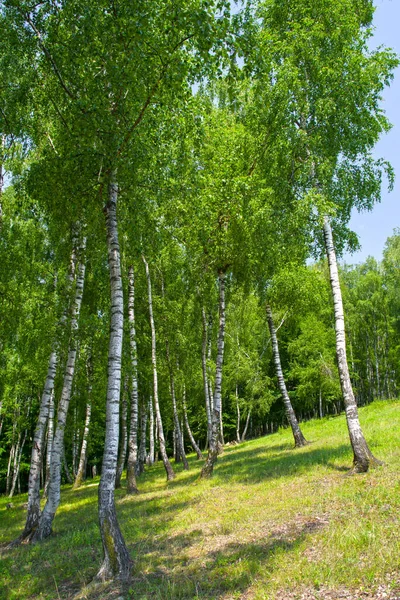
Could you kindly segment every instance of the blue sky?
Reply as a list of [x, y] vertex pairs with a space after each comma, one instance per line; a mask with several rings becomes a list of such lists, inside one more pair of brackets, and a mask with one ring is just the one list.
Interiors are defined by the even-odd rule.
[[[346, 263], [351, 264], [362, 262], [369, 254], [380, 260], [386, 239], [393, 231], [394, 227], [400, 227], [400, 71], [400, 67], [396, 72], [391, 87], [385, 90], [383, 107], [393, 126], [392, 130], [381, 139], [376, 147], [376, 156], [385, 158], [391, 163], [395, 171], [396, 181], [394, 190], [389, 194], [385, 188], [382, 193], [382, 202], [374, 207], [373, 211], [359, 214], [355, 210], [349, 226], [358, 234], [360, 243], [362, 247], [360, 251], [353, 254], [345, 254], [344, 259]], [[374, 23], [376, 27], [374, 37], [371, 41], [371, 47], [382, 45], [393, 48], [400, 55], [400, 0], [375, 0], [376, 8]]]

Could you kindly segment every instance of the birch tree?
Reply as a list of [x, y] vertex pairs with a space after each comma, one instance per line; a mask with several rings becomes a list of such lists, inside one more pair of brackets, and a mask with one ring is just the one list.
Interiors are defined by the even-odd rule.
[[92, 388], [93, 368], [91, 351], [90, 348], [86, 363], [87, 383], [87, 398], [85, 419], [83, 435], [80, 454], [78, 470], [74, 483], [74, 489], [78, 488], [82, 483], [85, 477], [87, 460], [88, 442], [92, 412]]
[[71, 333], [61, 396], [57, 409], [57, 424], [53, 441], [50, 469], [50, 476], [47, 500], [40, 518], [39, 524], [32, 537], [32, 541], [39, 541], [49, 536], [52, 530], [52, 525], [54, 517], [60, 502], [61, 486], [61, 463], [64, 445], [64, 435], [74, 376], [77, 353], [77, 334], [79, 326], [79, 318], [82, 301], [86, 266], [85, 259], [86, 238], [84, 236], [80, 245], [79, 256], [75, 288], [75, 294], [71, 317]]
[[138, 422], [139, 408], [138, 385], [137, 348], [136, 338], [135, 319], [135, 293], [134, 270], [133, 265], [129, 266], [128, 283], [129, 294], [128, 307], [129, 330], [130, 340], [131, 380], [131, 396], [130, 419], [130, 424], [128, 446], [127, 473], [127, 493], [130, 494], [138, 493], [135, 475], [138, 456]]
[[267, 319], [271, 337], [273, 354], [277, 378], [279, 387], [285, 407], [286, 416], [291, 427], [296, 447], [304, 446], [307, 442], [302, 433], [288, 394], [282, 370], [279, 349], [278, 342], [271, 308], [268, 304], [266, 308], [267, 315]]
[[[366, 471], [373, 458], [362, 434], [348, 372], [345, 344], [344, 320], [331, 226], [332, 221], [338, 234], [336, 246], [342, 248], [346, 240], [352, 240], [346, 227], [352, 207], [368, 209], [380, 196], [382, 172], [388, 167], [384, 162], [373, 158], [371, 151], [380, 134], [388, 129], [388, 123], [379, 105], [381, 91], [390, 81], [397, 59], [390, 51], [383, 49], [369, 52], [367, 45], [373, 14], [373, 3], [369, 0], [357, 3], [352, 0], [329, 2], [314, 8], [306, 2], [299, 2], [294, 8], [290, 2], [267, 0], [258, 4], [260, 58], [263, 65], [258, 71], [256, 87], [261, 92], [259, 107], [263, 101], [275, 122], [281, 123], [292, 143], [294, 161], [299, 165], [297, 176], [292, 178], [291, 187], [313, 208], [309, 215], [309, 228], [317, 240], [321, 240], [321, 228], [324, 232], [325, 247], [330, 267], [332, 294], [335, 306], [336, 347], [339, 373], [346, 410], [348, 428], [354, 454], [353, 471]], [[274, 74], [274, 85], [262, 91], [272, 70]]]
[[158, 375], [157, 366], [156, 343], [156, 333], [153, 312], [153, 306], [152, 289], [149, 265], [143, 254], [142, 258], [145, 268], [148, 290], [148, 298], [149, 314], [151, 334], [151, 356], [153, 371], [153, 394], [156, 418], [158, 430], [158, 437], [160, 452], [166, 473], [168, 481], [174, 479], [175, 475], [167, 455], [166, 448], [163, 425], [162, 420], [159, 402], [158, 391]]

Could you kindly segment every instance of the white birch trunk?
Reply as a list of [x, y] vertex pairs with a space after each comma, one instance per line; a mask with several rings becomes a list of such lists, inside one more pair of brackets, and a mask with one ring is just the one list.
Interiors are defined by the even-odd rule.
[[[43, 455], [46, 426], [49, 413], [51, 396], [54, 392], [54, 382], [56, 373], [58, 358], [57, 347], [54, 343], [53, 349], [50, 355], [47, 374], [40, 403], [39, 414], [34, 436], [32, 447], [30, 469], [28, 484], [28, 504], [26, 521], [24, 529], [21, 535], [12, 544], [17, 544], [23, 540], [30, 540], [37, 528], [41, 514], [40, 503], [40, 482], [43, 481]], [[68, 295], [74, 278], [76, 262], [75, 238], [71, 256], [68, 278]], [[60, 325], [65, 325], [68, 310], [69, 302], [66, 302], [66, 307], [63, 315], [60, 320]]]
[[47, 499], [49, 480], [50, 482], [50, 470], [52, 450], [53, 445], [54, 429], [54, 390], [53, 388], [50, 398], [50, 403], [48, 417], [47, 435], [46, 458], [46, 476], [43, 494]]
[[141, 432], [138, 459], [136, 469], [136, 475], [138, 476], [142, 474], [144, 470], [144, 466], [146, 461], [146, 450], [147, 428], [147, 408], [143, 401], [141, 412]]
[[209, 447], [208, 456], [201, 472], [201, 478], [209, 478], [212, 474], [214, 465], [217, 459], [218, 453], [218, 441], [220, 433], [221, 394], [222, 390], [222, 372], [224, 353], [225, 323], [225, 281], [226, 275], [223, 271], [219, 271], [218, 275], [219, 289], [219, 327], [217, 349], [216, 365], [215, 386], [212, 411], [212, 429], [209, 441]]
[[280, 390], [284, 404], [286, 416], [291, 427], [295, 443], [295, 447], [299, 447], [303, 446], [307, 443], [302, 433], [297, 419], [288, 394], [282, 370], [279, 351], [279, 347], [274, 324], [271, 307], [268, 304], [266, 307], [267, 319], [272, 343], [272, 347], [276, 373]]
[[[21, 443], [17, 447], [16, 456], [15, 454], [16, 461], [14, 462], [14, 466], [12, 482], [11, 488], [9, 496], [10, 498], [14, 495], [16, 486], [19, 481], [19, 477], [21, 460], [24, 447], [26, 441], [27, 433], [27, 428], [25, 428], [23, 437]], [[28, 417], [29, 415], [29, 406], [28, 408]]]
[[323, 413], [322, 396], [322, 391], [320, 387], [319, 394], [319, 415], [322, 420], [323, 417]]
[[189, 465], [187, 459], [184, 449], [182, 431], [180, 426], [176, 400], [175, 387], [175, 381], [174, 374], [170, 358], [169, 345], [168, 338], [166, 341], [166, 354], [170, 377], [170, 389], [173, 407], [174, 428], [175, 432], [176, 448], [176, 456], [178, 456], [182, 459], [185, 471], [189, 469]]
[[82, 238], [81, 252], [76, 280], [75, 296], [72, 308], [71, 321], [71, 335], [62, 391], [57, 411], [57, 424], [53, 442], [52, 457], [50, 468], [50, 477], [47, 501], [42, 513], [38, 527], [32, 537], [33, 541], [38, 541], [46, 538], [51, 534], [54, 517], [60, 502], [61, 473], [63, 450], [64, 452], [64, 434], [71, 395], [74, 375], [77, 352], [77, 335], [79, 324], [79, 317], [83, 293], [85, 273], [85, 264], [84, 255], [86, 243], [86, 239]]
[[127, 381], [125, 381], [124, 387], [124, 391], [122, 396], [121, 419], [121, 426], [120, 439], [116, 478], [115, 487], [118, 488], [121, 486], [121, 480], [123, 469], [124, 469], [127, 451], [127, 444], [128, 440], [127, 429], [127, 396], [128, 390]]
[[198, 461], [203, 458], [202, 453], [198, 445], [195, 440], [191, 430], [189, 422], [187, 413], [186, 400], [186, 387], [184, 382], [182, 402], [184, 417], [185, 426], [190, 440], [191, 445], [196, 453]]
[[92, 374], [93, 370], [91, 353], [90, 352], [87, 361], [88, 397], [86, 407], [85, 423], [79, 461], [79, 465], [73, 488], [76, 489], [81, 485], [86, 475], [87, 455], [87, 451], [90, 428], [91, 414], [92, 386]]
[[7, 478], [6, 491], [6, 495], [11, 498], [13, 496], [15, 488], [18, 460], [21, 438], [21, 432], [19, 432], [16, 445], [12, 444], [8, 465]]
[[16, 449], [14, 440], [15, 438], [15, 434], [16, 424], [14, 420], [13, 426], [12, 443], [10, 451], [7, 469], [6, 480], [6, 495], [8, 496], [10, 489], [11, 485], [12, 469], [12, 464], [14, 463], [15, 453]]
[[202, 309], [202, 328], [203, 332], [202, 347], [202, 363], [203, 383], [204, 389], [205, 401], [207, 420], [207, 424], [208, 440], [212, 439], [211, 438], [212, 425], [211, 412], [210, 401], [208, 380], [207, 371], [207, 326], [206, 315], [204, 307]]
[[335, 325], [336, 339], [336, 351], [339, 375], [345, 408], [346, 417], [350, 440], [353, 451], [353, 472], [366, 472], [371, 464], [382, 464], [372, 454], [365, 439], [359, 422], [358, 411], [351, 383], [348, 367], [346, 352], [345, 329], [343, 305], [335, 250], [334, 247], [332, 231], [329, 219], [325, 215], [323, 225], [324, 236], [329, 268], [331, 287], [334, 304]]
[[2, 198], [4, 182], [4, 176], [3, 163], [5, 158], [4, 156], [5, 136], [3, 135], [1, 136], [0, 145], [0, 228], [1, 230], [3, 214], [2, 207]]
[[74, 489], [78, 488], [84, 480], [86, 475], [87, 453], [88, 440], [89, 436], [90, 429], [91, 413], [91, 402], [89, 401], [86, 405], [86, 409], [85, 422], [82, 443], [81, 447], [79, 464], [77, 473], [74, 484]]
[[130, 427], [128, 445], [127, 476], [127, 494], [137, 494], [138, 492], [136, 481], [136, 465], [138, 457], [138, 409], [139, 405], [138, 394], [138, 380], [137, 349], [135, 323], [135, 313], [134, 309], [135, 297], [134, 274], [133, 266], [130, 266], [128, 276], [128, 314], [130, 337], [130, 356], [132, 373], [131, 380], [131, 400]]
[[[208, 326], [208, 340], [207, 359], [209, 363], [211, 361], [212, 351], [212, 319], [210, 314]], [[214, 393], [212, 387], [212, 383], [211, 378], [209, 373], [207, 377], [208, 383], [208, 395], [211, 417], [212, 422], [212, 413], [213, 409]]]
[[150, 465], [153, 465], [155, 461], [155, 449], [154, 420], [154, 416], [153, 399], [150, 395], [149, 402], [149, 461]]
[[[77, 407], [74, 408], [73, 428], [72, 451], [72, 474], [75, 481], [77, 473], [77, 458], [78, 454], [79, 436], [79, 429], [77, 426]], [[72, 395], [72, 390], [71, 393]]]
[[69, 469], [65, 454], [65, 449], [63, 444], [61, 456], [61, 461], [64, 471], [65, 476], [67, 483], [72, 484], [73, 482]]
[[151, 331], [152, 347], [153, 384], [153, 389], [155, 410], [158, 429], [158, 436], [160, 452], [162, 458], [168, 481], [174, 479], [175, 474], [169, 461], [166, 450], [165, 440], [158, 396], [158, 379], [156, 359], [156, 334], [153, 313], [152, 294], [150, 273], [148, 264], [144, 256], [142, 254], [142, 259], [144, 263], [145, 267], [148, 289], [149, 314]]
[[14, 543], [18, 543], [24, 540], [29, 540], [36, 530], [38, 526], [41, 514], [40, 503], [40, 484], [44, 441], [46, 426], [50, 405], [50, 401], [53, 391], [57, 365], [57, 354], [54, 348], [50, 355], [47, 374], [41, 399], [38, 418], [33, 441], [28, 486], [28, 500], [27, 515], [24, 529], [20, 537]]
[[224, 440], [223, 424], [222, 411], [222, 397], [221, 397], [220, 416], [220, 430], [219, 434], [220, 436], [220, 442], [222, 446], [220, 449], [220, 453], [223, 449], [223, 447], [225, 443]]
[[248, 428], [250, 420], [252, 410], [250, 406], [245, 423], [245, 427], [241, 437], [241, 442], [244, 442], [246, 438]]
[[236, 405], [237, 413], [237, 421], [236, 434], [237, 442], [239, 443], [241, 442], [240, 431], [240, 424], [241, 418], [239, 402], [238, 393], [238, 387], [236, 383], [235, 390]]
[[109, 183], [108, 196], [108, 201], [105, 212], [106, 216], [108, 256], [108, 263], [110, 275], [111, 313], [107, 376], [106, 429], [102, 468], [98, 494], [99, 521], [104, 553], [104, 560], [96, 578], [104, 581], [116, 577], [123, 580], [129, 579], [132, 564], [118, 523], [115, 505], [115, 484], [118, 454], [119, 436], [119, 417], [121, 385], [121, 369], [124, 307], [123, 302], [123, 289], [121, 273], [117, 221], [117, 208], [118, 188], [116, 183], [114, 179]]

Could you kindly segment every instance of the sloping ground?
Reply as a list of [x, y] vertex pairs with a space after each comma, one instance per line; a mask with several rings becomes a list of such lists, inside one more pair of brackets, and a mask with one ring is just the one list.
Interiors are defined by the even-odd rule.
[[[0, 598], [6, 600], [89, 598], [179, 599], [188, 600], [193, 598], [265, 600], [391, 600], [400, 599], [400, 402], [377, 402], [360, 410], [362, 426], [374, 454], [385, 461], [385, 466], [364, 475], [346, 476], [352, 459], [344, 416], [303, 423], [304, 434], [311, 443], [303, 449], [294, 450], [289, 430], [237, 446], [228, 447], [218, 462], [213, 480], [205, 482], [197, 480], [201, 464], [192, 457], [190, 473], [184, 473], [179, 466], [176, 481], [167, 485], [161, 464], [148, 471], [140, 481], [141, 495], [128, 498], [121, 489], [117, 494], [118, 512], [122, 529], [134, 562], [133, 578], [129, 589], [121, 590], [112, 585], [96, 588], [84, 587], [96, 573], [101, 561], [101, 545], [97, 522], [97, 483], [90, 481], [75, 493], [67, 486], [62, 493], [63, 501], [56, 519], [54, 536], [42, 544], [3, 551], [0, 567]], [[24, 521], [23, 496], [13, 500], [13, 508], [6, 509], [8, 499], [0, 498], [0, 543], [17, 537]]]

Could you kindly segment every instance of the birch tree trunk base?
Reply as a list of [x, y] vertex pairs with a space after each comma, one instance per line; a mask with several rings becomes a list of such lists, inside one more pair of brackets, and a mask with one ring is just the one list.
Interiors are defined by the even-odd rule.
[[384, 466], [384, 462], [376, 458], [372, 453], [368, 446], [368, 445], [363, 436], [355, 438], [351, 431], [350, 438], [353, 449], [353, 465], [348, 474], [349, 475], [360, 473], [364, 473], [368, 471], [370, 467]]
[[103, 582], [115, 579], [123, 581], [129, 581], [132, 567], [132, 563], [121, 532], [118, 523], [116, 514], [113, 494], [109, 494], [108, 490], [101, 490], [99, 487], [99, 515], [100, 525], [104, 554], [104, 559], [99, 571], [96, 576], [96, 580]]
[[129, 477], [127, 473], [127, 494], [130, 495], [136, 495], [140, 493], [136, 483], [136, 478], [133, 470], [133, 480], [132, 482], [132, 477]]
[[44, 540], [51, 536], [52, 532], [52, 524], [56, 513], [47, 511], [42, 513], [40, 520], [39, 525], [33, 533], [29, 541], [32, 543], [39, 542]]
[[380, 466], [384, 466], [384, 462], [377, 459], [372, 455], [368, 457], [362, 462], [354, 457], [353, 462], [353, 467], [348, 471], [347, 475], [350, 476], [356, 474], [364, 473], [368, 472], [369, 468], [377, 467]]
[[208, 479], [212, 477], [213, 471], [214, 466], [217, 461], [218, 457], [218, 452], [216, 448], [214, 451], [209, 450], [207, 458], [205, 462], [201, 471], [200, 478], [203, 479]]
[[302, 433], [300, 429], [298, 432], [293, 432], [294, 437], [295, 441], [295, 448], [298, 448], [303, 447], [309, 444], [309, 443], [305, 438]]
[[[127, 489], [127, 494], [130, 495], [138, 494], [139, 492], [138, 487], [137, 489], [136, 474], [137, 460], [129, 460], [128, 456], [127, 471], [126, 477]], [[134, 450], [129, 446], [129, 455], [137, 455], [137, 442]]]
[[164, 467], [166, 471], [167, 477], [167, 481], [172, 481], [174, 478], [175, 480], [175, 473], [168, 459], [165, 461], [163, 457], [163, 461]]

